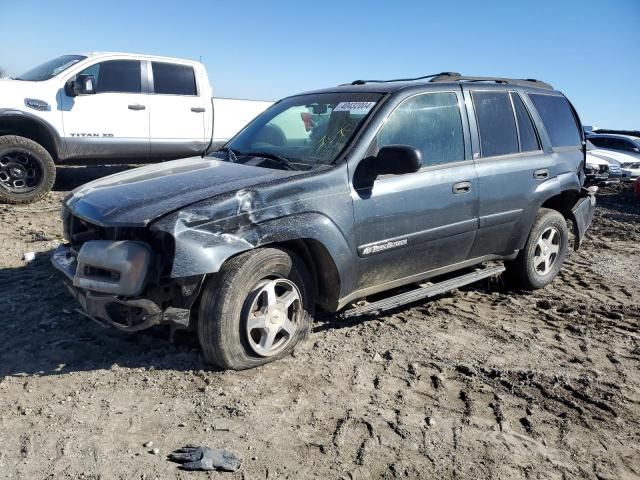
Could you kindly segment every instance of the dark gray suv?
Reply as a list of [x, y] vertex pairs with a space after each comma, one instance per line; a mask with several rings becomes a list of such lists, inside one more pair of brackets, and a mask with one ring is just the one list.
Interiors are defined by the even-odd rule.
[[[520, 288], [541, 288], [554, 280], [569, 249], [569, 228], [574, 232], [573, 248], [578, 248], [594, 213], [594, 191], [584, 189], [585, 144], [578, 116], [566, 97], [541, 81], [470, 77], [450, 73], [401, 81], [363, 81], [282, 99], [254, 120], [223, 148], [207, 157], [178, 160], [113, 175], [78, 188], [63, 202], [64, 233], [68, 243], [56, 252], [52, 259], [88, 316], [130, 332], [166, 321], [196, 330], [206, 359], [224, 368], [248, 369], [288, 354], [308, 334], [316, 306], [335, 313], [375, 293], [415, 284], [416, 288], [344, 310], [343, 316], [377, 313], [502, 272]], [[482, 268], [487, 261], [499, 261], [497, 265]], [[436, 283], [416, 285], [430, 278]]]

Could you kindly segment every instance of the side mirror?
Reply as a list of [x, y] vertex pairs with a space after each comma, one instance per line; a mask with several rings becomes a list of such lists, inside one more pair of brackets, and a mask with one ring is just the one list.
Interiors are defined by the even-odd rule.
[[393, 174], [397, 175], [402, 174], [414, 173], [421, 169], [422, 165], [422, 154], [417, 148], [406, 145], [389, 145], [380, 149], [373, 163], [372, 167], [374, 175]]
[[96, 81], [94, 75], [83, 74], [79, 74], [76, 78], [72, 83], [72, 91], [74, 96], [96, 94]]

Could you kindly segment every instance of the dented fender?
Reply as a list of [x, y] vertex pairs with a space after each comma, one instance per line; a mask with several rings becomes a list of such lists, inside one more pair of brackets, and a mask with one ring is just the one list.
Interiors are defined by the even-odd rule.
[[167, 216], [151, 226], [152, 231], [166, 233], [172, 237], [174, 248], [170, 276], [176, 278], [205, 274], [216, 273], [228, 259], [240, 253], [266, 245], [293, 240], [311, 239], [321, 243], [329, 253], [341, 278], [352, 277], [354, 267], [347, 238], [336, 224], [324, 214], [317, 212], [298, 211], [310, 199], [302, 197], [297, 201], [286, 203], [275, 202], [264, 193], [251, 189], [243, 189], [222, 198], [218, 197], [186, 208]]

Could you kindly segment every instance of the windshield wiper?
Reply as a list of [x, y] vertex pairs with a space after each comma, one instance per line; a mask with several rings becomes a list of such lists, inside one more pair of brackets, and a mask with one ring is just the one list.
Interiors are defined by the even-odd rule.
[[290, 160], [283, 156], [274, 153], [268, 152], [249, 152], [247, 153], [240, 153], [240, 155], [244, 156], [259, 157], [268, 159], [273, 161], [284, 167], [289, 170], [300, 170], [291, 164]]
[[212, 153], [217, 153], [219, 152], [226, 153], [226, 160], [232, 163], [236, 163], [238, 160], [236, 151], [228, 147], [224, 147]]

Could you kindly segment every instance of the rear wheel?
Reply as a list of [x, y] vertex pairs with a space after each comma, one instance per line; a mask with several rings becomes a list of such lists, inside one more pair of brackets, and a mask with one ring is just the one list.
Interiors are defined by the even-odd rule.
[[198, 317], [198, 336], [206, 360], [222, 368], [240, 370], [255, 367], [290, 354], [296, 344], [307, 337], [311, 327], [313, 311], [312, 284], [304, 264], [294, 255], [278, 249], [267, 248], [244, 253], [226, 263], [220, 273], [210, 280], [203, 290]]
[[566, 257], [568, 245], [568, 230], [565, 218], [558, 211], [542, 208], [539, 213], [530, 232], [527, 242], [514, 261], [506, 263], [507, 276], [515, 285], [530, 290], [542, 288], [551, 283], [558, 273]]
[[0, 136], [0, 201], [13, 204], [25, 204], [38, 201], [48, 193], [54, 185], [56, 174], [55, 164], [50, 154], [39, 144], [27, 138], [13, 135]]

